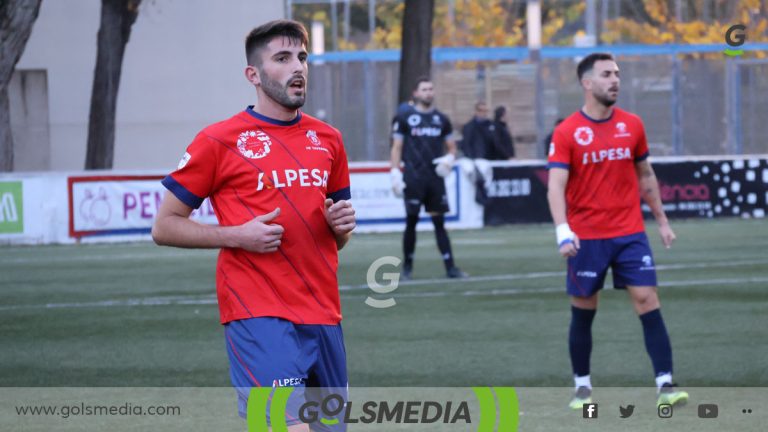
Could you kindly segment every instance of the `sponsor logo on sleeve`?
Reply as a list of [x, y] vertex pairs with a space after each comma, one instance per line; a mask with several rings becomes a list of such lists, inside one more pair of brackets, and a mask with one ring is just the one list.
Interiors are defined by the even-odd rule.
[[185, 152], [185, 153], [181, 159], [177, 167], [178, 170], [180, 170], [186, 166], [191, 159], [191, 154], [187, 152]]

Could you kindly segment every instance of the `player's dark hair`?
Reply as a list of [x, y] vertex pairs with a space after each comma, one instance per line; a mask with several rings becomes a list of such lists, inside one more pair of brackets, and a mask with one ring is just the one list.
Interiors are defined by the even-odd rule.
[[608, 53], [592, 53], [584, 58], [578, 63], [577, 70], [577, 76], [580, 83], [584, 75], [593, 69], [594, 65], [597, 61], [606, 60], [610, 60], [615, 61], [614, 56]]
[[261, 61], [258, 52], [276, 37], [287, 37], [294, 43], [300, 44], [306, 47], [308, 44], [308, 34], [303, 24], [296, 21], [288, 20], [274, 20], [257, 27], [250, 31], [245, 40], [245, 51], [248, 64], [259, 66]]
[[414, 84], [412, 91], [416, 91], [419, 87], [420, 84], [424, 82], [432, 82], [431, 78], [428, 76], [424, 75], [419, 77], [418, 77]]

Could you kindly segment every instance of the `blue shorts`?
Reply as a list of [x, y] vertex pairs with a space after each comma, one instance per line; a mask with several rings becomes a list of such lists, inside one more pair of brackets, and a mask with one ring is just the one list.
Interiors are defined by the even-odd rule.
[[568, 258], [568, 266], [566, 286], [568, 295], [579, 297], [590, 297], [603, 287], [606, 274], [609, 268], [612, 270], [614, 288], [624, 289], [628, 286], [657, 286], [657, 281], [654, 260], [646, 234], [642, 232], [631, 235], [607, 239], [587, 240], [580, 240], [580, 248], [576, 256]]
[[[258, 317], [225, 323], [225, 333], [231, 380], [238, 393], [238, 411], [241, 417], [246, 418], [249, 393], [253, 387], [269, 388], [288, 387], [294, 388], [287, 405], [285, 421], [288, 426], [303, 423], [299, 417], [299, 409], [306, 401], [313, 400], [321, 401], [331, 393], [341, 394], [346, 401], [348, 383], [346, 365], [346, 356], [341, 325], [299, 325], [283, 319], [271, 317]], [[342, 421], [334, 427], [328, 427], [318, 422], [312, 424], [312, 430], [345, 430]], [[271, 426], [269, 409], [267, 405], [267, 420]]]

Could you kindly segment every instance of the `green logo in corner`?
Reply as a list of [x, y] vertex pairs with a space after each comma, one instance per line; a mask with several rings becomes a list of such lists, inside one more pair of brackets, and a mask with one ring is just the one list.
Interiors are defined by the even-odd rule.
[[514, 387], [474, 387], [469, 390], [476, 396], [479, 407], [479, 419], [470, 417], [467, 400], [441, 403], [434, 401], [417, 401], [412, 399], [393, 401], [363, 401], [364, 414], [359, 417], [352, 413], [352, 406], [362, 402], [345, 401], [345, 397], [337, 394], [330, 394], [322, 402], [308, 401], [303, 404], [297, 413], [286, 413], [289, 398], [294, 389], [290, 387], [281, 387], [267, 388], [251, 388], [247, 406], [247, 426], [249, 432], [287, 432], [286, 416], [306, 424], [319, 422], [327, 426], [333, 426], [340, 423], [341, 418], [345, 424], [356, 423], [396, 424], [409, 423], [467, 423], [468, 430], [475, 432], [517, 432], [519, 424], [519, 403]]
[[0, 182], [0, 234], [13, 233], [23, 233], [24, 229], [23, 224], [23, 207], [22, 184], [21, 180], [12, 182]]
[[739, 24], [735, 24], [730, 27], [725, 34], [725, 42], [731, 47], [724, 50], [724, 54], [730, 57], [736, 57], [741, 55], [745, 52], [740, 47], [746, 42], [746, 26]]

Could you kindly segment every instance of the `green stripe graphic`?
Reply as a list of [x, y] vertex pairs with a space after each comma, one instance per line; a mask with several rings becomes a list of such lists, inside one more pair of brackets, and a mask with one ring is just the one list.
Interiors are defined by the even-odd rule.
[[247, 426], [249, 432], [268, 432], [267, 419], [266, 417], [267, 405], [272, 388], [264, 387], [256, 387], [251, 389], [248, 399], [246, 415], [247, 415]]
[[498, 432], [517, 432], [519, 421], [519, 403], [514, 387], [496, 387], [494, 389], [499, 402], [499, 419]]
[[287, 404], [289, 398], [294, 389], [293, 387], [277, 387], [275, 390], [270, 409], [270, 415], [272, 432], [287, 432], [287, 425], [285, 421]]
[[[249, 395], [247, 406], [247, 424], [248, 432], [269, 432], [269, 427], [266, 414], [268, 403], [270, 406], [270, 418], [272, 422], [271, 428], [272, 432], [287, 432], [287, 427], [285, 416], [288, 399], [293, 391], [293, 387], [282, 387], [273, 389], [269, 387], [260, 387], [256, 388], [252, 388]], [[274, 389], [274, 394], [270, 405], [269, 400]]]
[[473, 390], [477, 397], [480, 408], [480, 420], [477, 432], [493, 432], [496, 420], [496, 409], [493, 395], [489, 387], [472, 387]]

